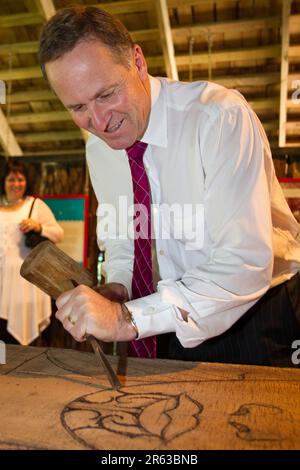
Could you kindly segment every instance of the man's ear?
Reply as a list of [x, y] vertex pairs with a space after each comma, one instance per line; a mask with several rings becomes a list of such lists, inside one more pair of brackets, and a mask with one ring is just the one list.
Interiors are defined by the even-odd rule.
[[135, 65], [138, 71], [139, 75], [142, 80], [144, 80], [147, 78], [148, 74], [147, 64], [142, 50], [141, 48], [138, 44], [134, 44], [133, 48]]

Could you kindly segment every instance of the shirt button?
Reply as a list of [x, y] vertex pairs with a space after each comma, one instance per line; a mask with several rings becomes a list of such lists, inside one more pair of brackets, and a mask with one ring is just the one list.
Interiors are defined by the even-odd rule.
[[154, 312], [155, 310], [155, 308], [153, 307], [148, 307], [147, 310], [149, 312]]
[[162, 250], [159, 250], [159, 254], [163, 256], [165, 254], [164, 250], [160, 249]]

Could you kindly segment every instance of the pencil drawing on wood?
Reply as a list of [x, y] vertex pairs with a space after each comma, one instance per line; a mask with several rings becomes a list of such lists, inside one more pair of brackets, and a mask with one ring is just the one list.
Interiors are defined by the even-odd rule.
[[203, 405], [185, 393], [171, 394], [156, 392], [146, 392], [142, 390], [138, 393], [130, 391], [129, 387], [118, 391], [95, 392], [78, 398], [63, 409], [61, 418], [63, 426], [76, 438], [83, 440], [85, 445], [90, 445], [82, 436], [92, 432], [94, 437], [96, 431], [112, 433], [117, 436], [122, 435], [132, 438], [154, 439], [166, 444], [176, 438], [197, 428], [200, 423], [200, 416], [203, 410]]
[[279, 407], [264, 403], [250, 403], [241, 405], [237, 411], [231, 414], [228, 423], [237, 430], [236, 435], [238, 438], [249, 441], [280, 441], [291, 438], [293, 433], [294, 423], [292, 415], [287, 411]]

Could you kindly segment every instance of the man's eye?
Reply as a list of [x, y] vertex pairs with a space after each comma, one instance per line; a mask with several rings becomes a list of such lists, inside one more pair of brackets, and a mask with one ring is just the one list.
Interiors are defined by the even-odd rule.
[[113, 95], [113, 91], [105, 94], [103, 94], [98, 96], [97, 98], [98, 100], [105, 99], [106, 99], [112, 96]]

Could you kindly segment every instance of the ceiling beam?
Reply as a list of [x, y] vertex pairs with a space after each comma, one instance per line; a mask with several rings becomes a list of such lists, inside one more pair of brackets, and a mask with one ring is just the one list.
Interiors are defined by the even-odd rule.
[[279, 98], [277, 97], [270, 97], [268, 98], [259, 98], [251, 99], [251, 98], [247, 100], [248, 104], [257, 112], [264, 110], [271, 110], [276, 111], [278, 110]]
[[32, 89], [23, 90], [25, 91], [16, 92], [11, 94], [10, 97], [10, 102], [13, 103], [27, 102], [34, 101], [39, 101], [58, 100], [57, 96], [49, 89], [34, 90]]
[[256, 74], [234, 75], [216, 76], [212, 79], [217, 83], [227, 87], [258, 86], [263, 85], [277, 84], [279, 80], [279, 73], [258, 73]]
[[11, 156], [21, 156], [24, 154], [23, 153], [13, 133], [1, 108], [0, 109], [0, 142], [4, 150], [6, 155]]
[[[39, 66], [31, 66], [33, 67], [28, 67], [16, 68], [12, 70], [0, 70], [0, 79], [5, 81], [10, 80], [19, 80], [35, 78], [42, 78], [42, 74], [41, 70]], [[159, 55], [157, 56], [146, 57], [148, 67], [164, 67], [164, 60], [163, 56]]]
[[168, 11], [167, 2], [166, 0], [157, 0], [156, 4], [156, 8], [159, 27], [160, 32], [160, 36], [163, 52], [165, 66], [167, 77], [174, 80], [178, 80], [178, 73], [175, 59], [174, 46], [172, 36]]
[[235, 6], [237, 1], [233, 0], [168, 0], [168, 4], [169, 8], [183, 7], [192, 6], [212, 6], [212, 7], [216, 4], [221, 3], [222, 5], [223, 6], [227, 4]]
[[[0, 44], [0, 55], [12, 53], [19, 54], [33, 53], [37, 53], [39, 49], [39, 41], [28, 41], [26, 42], [19, 42], [8, 44]], [[130, 34], [134, 42], [150, 40], [156, 40], [159, 36], [159, 29], [151, 29], [149, 30], [143, 30], [131, 31]]]
[[13, 27], [30, 25], [41, 24], [44, 22], [43, 14], [34, 12], [35, 13], [26, 13], [7, 15], [0, 15], [0, 28], [9, 28]]
[[[280, 45], [272, 45], [270, 46], [263, 46], [250, 48], [234, 49], [220, 50], [212, 51], [211, 58], [211, 62], [233, 61], [252, 60], [256, 60], [268, 58], [280, 57], [281, 51]], [[207, 52], [202, 52], [200, 53], [194, 53], [192, 56], [192, 64], [207, 64], [209, 61], [209, 57]], [[187, 54], [176, 55], [176, 60], [177, 66], [185, 66], [190, 64], [191, 60], [191, 56]]]
[[41, 70], [39, 66], [33, 66], [31, 67], [25, 67], [17, 68], [10, 70], [0, 70], [0, 79], [5, 80], [3, 81], [15, 80], [19, 80], [37, 78], [41, 78], [42, 74]]
[[141, 30], [129, 31], [132, 38], [134, 42], [144, 41], [151, 40], [157, 40], [159, 37], [159, 29], [157, 28], [154, 28], [146, 30]]
[[47, 21], [48, 20], [56, 13], [56, 10], [52, 0], [35, 0], [37, 7]]
[[31, 143], [46, 142], [50, 142], [48, 141], [54, 142], [74, 140], [83, 140], [83, 136], [79, 130], [66, 130], [64, 131], [49, 131], [45, 132], [25, 133], [21, 133], [17, 134], [18, 142], [23, 143]]
[[19, 54], [34, 53], [38, 52], [39, 45], [38, 41], [29, 41], [27, 42], [16, 43], [6, 44], [0, 44], [0, 55], [5, 54], [11, 54], [9, 53]]
[[84, 156], [85, 154], [85, 150], [84, 145], [82, 145], [82, 149], [77, 149], [79, 148], [73, 149], [68, 149], [70, 148], [65, 149], [61, 149], [59, 150], [55, 148], [56, 149], [48, 150], [43, 150], [35, 152], [29, 151], [24, 151], [24, 156], [34, 157], [37, 156], [62, 156], [62, 157], [66, 155], [80, 155]]
[[184, 26], [176, 27], [172, 27], [172, 34], [174, 39], [177, 38], [188, 37], [201, 34], [216, 33], [224, 33], [233, 31], [238, 32], [253, 31], [259, 29], [263, 29], [281, 25], [280, 24], [280, 17], [276, 16], [268, 17], [246, 19], [229, 21], [222, 21], [196, 24]]
[[61, 110], [63, 111], [52, 111], [37, 113], [28, 113], [12, 115], [8, 118], [8, 122], [13, 125], [16, 124], [32, 123], [47, 122], [71, 121], [70, 113], [67, 111]]
[[285, 0], [282, 5], [282, 16], [281, 39], [281, 64], [280, 87], [280, 98], [279, 121], [279, 132], [278, 143], [279, 147], [284, 147], [286, 142], [286, 132], [287, 110], [288, 86], [288, 76], [289, 64], [288, 60], [289, 54], [289, 19], [291, 8], [291, 0]]
[[126, 14], [143, 11], [147, 11], [154, 8], [154, 0], [126, 0], [128, 1], [123, 1], [107, 3], [96, 4], [92, 5], [107, 11], [112, 14], [116, 15], [121, 14]]
[[300, 45], [289, 45], [288, 50], [288, 57], [292, 58], [293, 57], [300, 57]]

